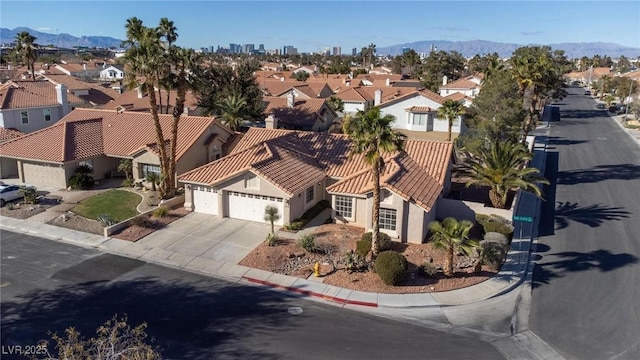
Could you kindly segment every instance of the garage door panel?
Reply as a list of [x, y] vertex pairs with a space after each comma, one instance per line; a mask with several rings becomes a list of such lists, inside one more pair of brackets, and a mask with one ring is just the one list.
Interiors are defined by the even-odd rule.
[[281, 218], [273, 224], [283, 225], [284, 203], [284, 199], [282, 198], [264, 196], [244, 193], [232, 192], [228, 192], [228, 199], [229, 217], [239, 219], [260, 222], [264, 222], [264, 210], [267, 205], [271, 205], [276, 207]]
[[194, 210], [196, 212], [214, 215], [218, 215], [218, 194], [217, 190], [210, 187], [196, 186], [194, 190], [193, 196]]

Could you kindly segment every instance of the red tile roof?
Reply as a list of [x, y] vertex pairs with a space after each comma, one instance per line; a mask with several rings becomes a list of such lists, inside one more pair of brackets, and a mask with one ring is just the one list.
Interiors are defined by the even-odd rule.
[[411, 107], [404, 109], [408, 112], [417, 113], [428, 113], [434, 111], [434, 110], [427, 106], [411, 106]]
[[[58, 122], [47, 128], [20, 137], [0, 145], [0, 154], [7, 157], [37, 160], [60, 163], [88, 158], [103, 154], [116, 157], [129, 157], [140, 149], [156, 142], [155, 132], [151, 115], [137, 112], [127, 112], [117, 113], [113, 111], [77, 108]], [[207, 128], [217, 122], [213, 118], [190, 116], [182, 116], [179, 125], [177, 149], [177, 159], [181, 158]], [[170, 134], [172, 115], [160, 115], [161, 126], [167, 141]]]
[[4, 141], [16, 138], [21, 136], [25, 134], [16, 129], [10, 128], [0, 127], [0, 142], [4, 142]]
[[[148, 93], [139, 98], [137, 89], [133, 89], [127, 91], [120, 95], [116, 96], [114, 100], [109, 102], [104, 105], [103, 109], [115, 110], [117, 108], [122, 107], [129, 111], [150, 111]], [[198, 101], [195, 95], [191, 92], [187, 92], [185, 100], [185, 107], [192, 109], [197, 108]], [[161, 90], [161, 100], [158, 96], [158, 93], [156, 89], [156, 100], [158, 105], [162, 102], [163, 107], [167, 106], [166, 99], [167, 93], [165, 90]], [[177, 91], [171, 91], [169, 104], [171, 105], [171, 109], [175, 104], [177, 95]]]
[[279, 123], [285, 127], [311, 127], [318, 118], [325, 103], [325, 99], [315, 99], [317, 98], [306, 99], [294, 98], [294, 108], [288, 107], [287, 97], [262, 97], [266, 104], [264, 111], [265, 114], [273, 114], [278, 119]]
[[[10, 81], [0, 86], [0, 109], [19, 109], [35, 107], [53, 106], [60, 105], [57, 100], [55, 85], [49, 81], [45, 80], [40, 80], [32, 81]], [[75, 105], [84, 103], [84, 101], [72, 94], [68, 94], [68, 102]]]
[[468, 77], [466, 78], [461, 78], [450, 82], [445, 85], [441, 86], [441, 89], [474, 89], [478, 87], [480, 85], [468, 79], [472, 77]]

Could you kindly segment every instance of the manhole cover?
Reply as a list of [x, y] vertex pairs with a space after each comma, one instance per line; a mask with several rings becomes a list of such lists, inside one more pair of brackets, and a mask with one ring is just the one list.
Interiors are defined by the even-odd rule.
[[293, 306], [294, 307], [289, 307], [287, 311], [291, 314], [294, 315], [298, 315], [303, 313], [303, 309], [301, 307]]

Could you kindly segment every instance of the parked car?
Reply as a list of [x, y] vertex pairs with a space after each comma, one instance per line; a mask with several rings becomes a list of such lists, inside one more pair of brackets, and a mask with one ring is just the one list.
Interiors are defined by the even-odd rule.
[[[8, 185], [0, 185], [0, 207], [4, 206], [6, 202], [12, 201], [23, 197], [23, 194], [20, 192], [21, 186], [13, 185]], [[27, 188], [31, 188], [37, 192], [36, 187], [28, 185]]]
[[591, 95], [591, 92], [589, 90], [585, 90], [584, 94], [587, 95]]

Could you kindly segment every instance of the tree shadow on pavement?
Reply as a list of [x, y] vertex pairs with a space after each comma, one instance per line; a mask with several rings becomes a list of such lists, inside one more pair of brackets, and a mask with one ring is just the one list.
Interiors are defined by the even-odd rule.
[[634, 180], [640, 178], [640, 165], [632, 164], [615, 164], [613, 165], [602, 165], [587, 169], [564, 171], [558, 172], [557, 184], [570, 185], [585, 183], [593, 183], [608, 180]]
[[620, 207], [611, 207], [604, 205], [597, 204], [586, 206], [581, 206], [574, 202], [558, 202], [558, 205], [555, 209], [555, 230], [559, 230], [568, 227], [570, 222], [573, 221], [578, 222], [593, 227], [597, 227], [601, 225], [606, 221], [620, 220], [629, 217], [630, 212]]
[[[564, 252], [546, 255], [541, 258], [534, 266], [533, 279], [533, 289], [550, 283], [552, 279], [563, 277], [568, 272], [585, 271], [595, 269], [604, 272], [612, 271], [628, 265], [637, 264], [639, 260], [635, 255], [624, 253], [615, 254], [603, 249], [585, 253], [579, 252]], [[544, 262], [544, 258], [550, 257], [558, 258], [557, 260]]]
[[[95, 281], [61, 287], [54, 290], [38, 290], [27, 293], [16, 300], [2, 303], [2, 345], [36, 344], [41, 340], [51, 340], [48, 331], [64, 334], [66, 328], [73, 326], [86, 338], [95, 336], [96, 328], [115, 315], [128, 315], [128, 322], [132, 327], [147, 321], [149, 338], [156, 339], [152, 345], [159, 346], [162, 357], [183, 359], [244, 358], [277, 359], [279, 355], [252, 348], [250, 343], [241, 340], [254, 333], [297, 327], [296, 318], [287, 314], [286, 299], [283, 295], [262, 289], [231, 284], [215, 284], [209, 281], [160, 281], [154, 276], [130, 281], [107, 282]], [[55, 353], [54, 344], [50, 341], [48, 350]]]

